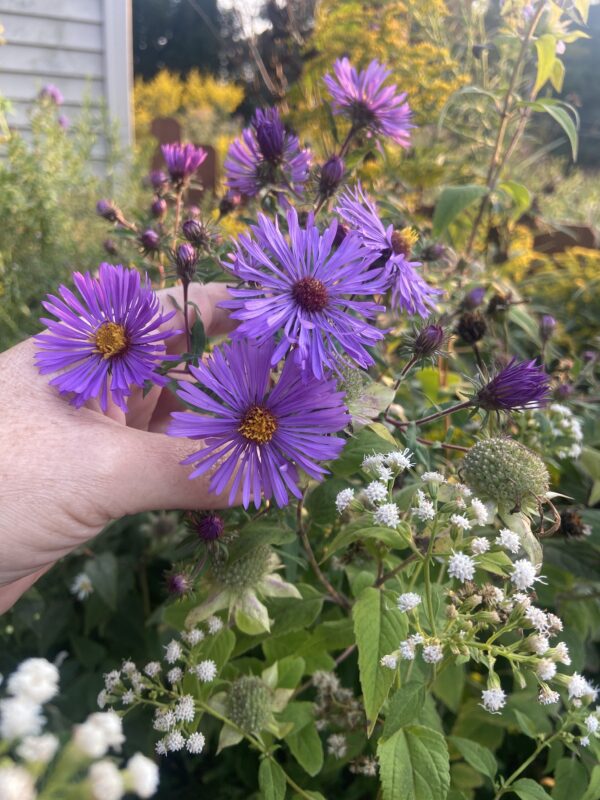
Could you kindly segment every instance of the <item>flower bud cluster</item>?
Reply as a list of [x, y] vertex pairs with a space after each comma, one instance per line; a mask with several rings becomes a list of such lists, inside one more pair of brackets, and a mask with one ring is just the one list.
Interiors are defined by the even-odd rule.
[[337, 758], [343, 758], [346, 752], [346, 738], [344, 733], [357, 730], [363, 727], [366, 721], [363, 706], [360, 699], [356, 698], [352, 690], [342, 686], [334, 672], [318, 671], [313, 674], [312, 682], [316, 689], [317, 693], [315, 704], [316, 726], [318, 730], [326, 730], [332, 728], [336, 731], [328, 739], [328, 751]]

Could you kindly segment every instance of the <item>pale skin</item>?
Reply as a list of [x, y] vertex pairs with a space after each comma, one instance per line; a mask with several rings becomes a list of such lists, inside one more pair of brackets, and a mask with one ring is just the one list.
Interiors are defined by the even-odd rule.
[[[217, 509], [227, 506], [227, 494], [216, 496], [208, 491], [210, 474], [189, 481], [190, 467], [181, 466], [180, 461], [199, 448], [199, 443], [165, 435], [170, 412], [178, 406], [172, 391], [155, 388], [144, 398], [141, 390], [135, 390], [130, 398], [127, 416], [113, 404], [104, 416], [96, 402], [77, 410], [48, 383], [52, 376], [40, 376], [34, 364], [35, 341], [30, 338], [0, 355], [0, 550], [0, 614], [9, 608], [28, 588], [58, 560], [96, 536], [111, 520], [130, 514], [159, 509]], [[226, 334], [233, 326], [226, 313], [216, 305], [228, 297], [224, 283], [190, 286], [190, 301], [198, 306], [208, 337]], [[182, 306], [181, 286], [158, 292], [165, 311], [173, 310], [169, 294]], [[186, 348], [184, 335], [168, 340], [168, 352], [181, 352]], [[184, 326], [181, 312], [167, 324], [179, 329]], [[190, 321], [196, 315], [192, 305], [189, 312]]]

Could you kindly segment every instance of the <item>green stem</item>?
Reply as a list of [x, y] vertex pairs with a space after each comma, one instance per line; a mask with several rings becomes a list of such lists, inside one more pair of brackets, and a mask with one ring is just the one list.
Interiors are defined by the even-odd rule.
[[435, 620], [433, 610], [432, 587], [430, 573], [430, 566], [436, 532], [437, 523], [437, 519], [432, 529], [427, 552], [424, 562], [424, 579], [426, 599], [427, 609], [431, 628], [434, 638], [437, 634]]
[[493, 800], [499, 800], [506, 792], [510, 790], [511, 785], [522, 773], [538, 756], [546, 747], [550, 746], [553, 741], [558, 738], [562, 732], [562, 728], [547, 739], [540, 743], [533, 753], [522, 763], [520, 767], [511, 774], [502, 787], [498, 791]]

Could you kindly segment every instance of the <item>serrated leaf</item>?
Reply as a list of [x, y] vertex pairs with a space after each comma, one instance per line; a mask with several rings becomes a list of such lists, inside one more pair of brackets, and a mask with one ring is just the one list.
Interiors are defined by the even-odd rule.
[[493, 781], [497, 772], [498, 768], [496, 760], [490, 751], [476, 742], [461, 737], [451, 736], [448, 740], [459, 752], [468, 764], [472, 767], [479, 773], [488, 777]]
[[444, 736], [426, 727], [416, 725], [399, 729], [388, 739], [380, 741], [377, 750], [380, 768], [380, 776], [384, 800], [446, 800], [450, 784], [450, 772], [448, 751]]
[[547, 33], [535, 40], [535, 45], [537, 53], [537, 68], [536, 79], [533, 92], [535, 96], [551, 77], [554, 63], [556, 59], [556, 37], [552, 34]]
[[448, 227], [456, 218], [461, 213], [478, 200], [485, 196], [488, 192], [487, 187], [471, 184], [467, 184], [462, 186], [444, 187], [441, 191], [437, 201], [433, 218], [433, 228], [432, 233], [435, 238], [445, 231]]
[[382, 668], [379, 662], [382, 656], [397, 649], [399, 642], [406, 637], [407, 627], [405, 616], [395, 611], [392, 598], [382, 591], [369, 586], [361, 592], [352, 610], [355, 636], [358, 649], [359, 670], [365, 710], [367, 718], [367, 733], [371, 734], [376, 723], [378, 714], [386, 699], [394, 678], [394, 671]]
[[511, 789], [521, 800], [551, 800], [550, 795], [549, 796], [542, 786], [532, 779], [523, 778], [512, 784]]
[[424, 705], [426, 696], [424, 683], [416, 681], [410, 681], [399, 688], [392, 696], [390, 700], [384, 726], [383, 736], [388, 739], [398, 730], [416, 721]]
[[259, 768], [258, 777], [261, 800], [284, 800], [286, 791], [286, 782], [285, 775], [281, 767], [275, 762], [268, 758], [264, 758], [261, 762]]

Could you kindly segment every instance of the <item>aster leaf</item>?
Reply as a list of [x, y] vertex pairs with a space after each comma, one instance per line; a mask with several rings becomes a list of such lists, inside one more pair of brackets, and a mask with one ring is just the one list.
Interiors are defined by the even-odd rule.
[[487, 195], [488, 191], [487, 187], [471, 184], [460, 186], [442, 187], [434, 212], [432, 234], [434, 238], [441, 235], [461, 213], [478, 200]]

